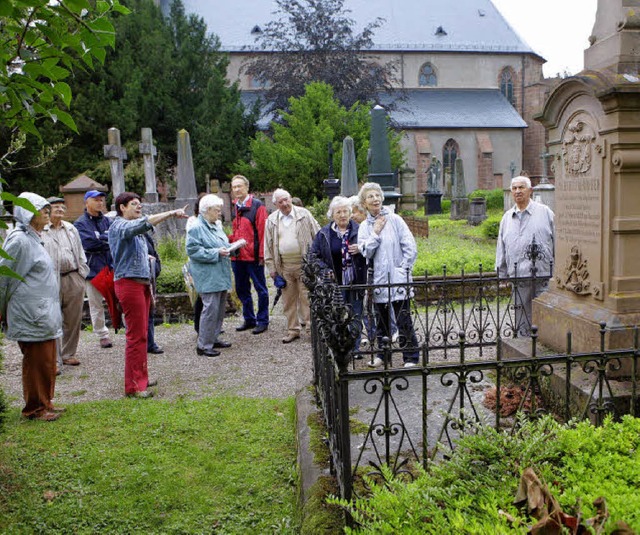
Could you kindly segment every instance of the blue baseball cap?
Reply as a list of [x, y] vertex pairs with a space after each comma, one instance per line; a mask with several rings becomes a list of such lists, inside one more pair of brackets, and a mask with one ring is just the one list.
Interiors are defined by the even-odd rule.
[[88, 198], [93, 198], [101, 196], [106, 196], [106, 193], [98, 191], [99, 190], [90, 190], [85, 193], [84, 198], [85, 202]]

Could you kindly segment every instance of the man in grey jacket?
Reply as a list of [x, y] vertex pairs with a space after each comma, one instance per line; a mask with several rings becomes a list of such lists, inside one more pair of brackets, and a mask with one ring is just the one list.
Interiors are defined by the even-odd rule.
[[[551, 270], [554, 257], [554, 214], [547, 206], [530, 199], [533, 191], [529, 177], [519, 176], [511, 180], [511, 192], [516, 205], [506, 211], [501, 220], [496, 253], [496, 269], [501, 277], [529, 279], [513, 282], [512, 303], [515, 308], [514, 328], [518, 334], [525, 336], [529, 335], [532, 317], [532, 300], [548, 289], [548, 277], [552, 275]], [[533, 274], [532, 246], [534, 239], [536, 247], [535, 272]], [[530, 277], [544, 277], [543, 280], [536, 281]]]

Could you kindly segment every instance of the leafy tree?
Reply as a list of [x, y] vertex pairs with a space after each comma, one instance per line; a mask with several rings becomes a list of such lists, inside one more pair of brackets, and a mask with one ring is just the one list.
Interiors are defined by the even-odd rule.
[[[250, 142], [251, 161], [239, 163], [236, 170], [251, 179], [253, 189], [265, 191], [281, 186], [308, 203], [322, 195], [322, 181], [328, 177], [328, 145], [333, 145], [335, 174], [339, 177], [342, 158], [342, 141], [348, 135], [354, 139], [358, 172], [361, 179], [365, 179], [367, 172], [367, 154], [369, 146], [370, 122], [370, 105], [357, 103], [347, 110], [335, 97], [333, 90], [327, 83], [317, 82], [308, 85], [302, 98], [289, 98], [289, 112], [281, 112], [280, 121], [272, 123], [273, 134], [260, 133]], [[399, 135], [390, 131], [389, 135], [393, 167], [401, 167], [403, 159]]]
[[[202, 185], [205, 174], [220, 176], [228, 173], [233, 162], [245, 157], [252, 131], [253, 116], [245, 116], [238, 89], [226, 82], [227, 56], [219, 52], [218, 38], [207, 34], [207, 28], [202, 18], [186, 14], [181, 0], [173, 1], [169, 15], [165, 17], [152, 0], [123, 0], [133, 13], [126, 17], [114, 16], [112, 20], [116, 31], [116, 48], [107, 55], [104, 65], [92, 72], [78, 71], [68, 81], [75, 94], [74, 109], [79, 136], [73, 137], [66, 148], [57, 155], [54, 161], [38, 170], [23, 170], [15, 172], [11, 182], [23, 187], [37, 180], [44, 191], [53, 191], [78, 173], [89, 170], [89, 174], [101, 166], [107, 129], [114, 126], [120, 129], [123, 144], [132, 144], [134, 149], [128, 151], [131, 165], [136, 166], [137, 144], [142, 126], [152, 128], [159, 160], [163, 160], [168, 168], [175, 164], [177, 131], [185, 127], [191, 135], [196, 173]], [[69, 134], [58, 127], [50, 127], [42, 135], [45, 143], [64, 143]], [[25, 154], [25, 159], [42, 149], [34, 143]], [[137, 188], [140, 181], [127, 181], [127, 187]], [[158, 168], [158, 177], [167, 179]]]
[[276, 0], [278, 19], [268, 23], [256, 39], [258, 48], [266, 53], [257, 55], [244, 66], [245, 72], [266, 87], [266, 99], [274, 109], [285, 109], [290, 96], [302, 96], [308, 83], [322, 81], [332, 86], [340, 103], [349, 108], [357, 102], [372, 102], [379, 92], [392, 92], [396, 66], [392, 63], [382, 64], [373, 56], [363, 52], [373, 45], [372, 37], [375, 30], [383, 24], [384, 19], [378, 18], [366, 25], [361, 33], [353, 33], [355, 21], [348, 16], [350, 10], [344, 8], [344, 0]]
[[92, 5], [88, 0], [61, 0], [57, 2], [46, 0], [3, 0], [0, 4], [0, 37], [2, 44], [0, 48], [0, 123], [14, 136], [24, 133], [38, 135], [37, 122], [44, 119], [62, 123], [76, 131], [74, 120], [65, 110], [71, 105], [72, 91], [65, 81], [73, 69], [81, 64], [93, 69], [95, 61], [104, 62], [107, 47], [113, 47], [115, 42], [114, 28], [108, 16], [112, 11], [123, 13], [129, 12], [118, 0], [99, 0]]

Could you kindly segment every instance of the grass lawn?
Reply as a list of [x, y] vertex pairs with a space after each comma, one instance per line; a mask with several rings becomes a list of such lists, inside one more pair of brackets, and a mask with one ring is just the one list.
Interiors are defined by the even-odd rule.
[[18, 409], [11, 411], [0, 449], [0, 533], [246, 533], [296, 533], [296, 460], [293, 399], [277, 400], [218, 397], [209, 399], [169, 402], [126, 399], [73, 405], [56, 423], [20, 421]]
[[[478, 271], [478, 267], [481, 263], [484, 271], [493, 271], [495, 262], [496, 240], [484, 237], [481, 226], [474, 226], [467, 224], [466, 220], [453, 221], [449, 219], [449, 213], [429, 216], [429, 238], [416, 238], [418, 250], [418, 257], [413, 270], [414, 276], [423, 276], [427, 270], [429, 275], [441, 275], [443, 271], [443, 265], [446, 265], [448, 274], [460, 274], [463, 269], [468, 273], [474, 273]], [[488, 212], [489, 216], [502, 215], [502, 210]]]

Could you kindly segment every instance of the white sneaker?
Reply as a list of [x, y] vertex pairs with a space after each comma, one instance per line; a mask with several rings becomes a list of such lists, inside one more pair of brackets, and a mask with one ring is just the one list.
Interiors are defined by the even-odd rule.
[[383, 366], [384, 362], [380, 357], [375, 357], [372, 362], [369, 362], [368, 366], [372, 368], [377, 368]]
[[414, 362], [405, 362], [404, 364], [404, 368], [408, 368], [417, 367], [418, 364]]

